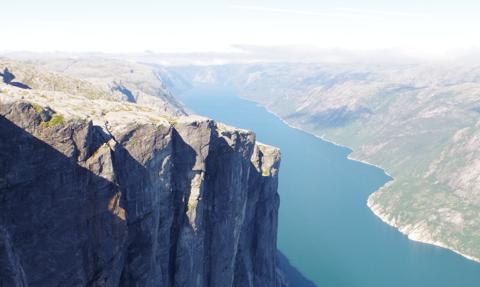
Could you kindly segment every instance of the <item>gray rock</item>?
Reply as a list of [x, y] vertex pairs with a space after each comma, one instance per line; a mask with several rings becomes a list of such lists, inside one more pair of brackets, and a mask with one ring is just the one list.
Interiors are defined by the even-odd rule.
[[8, 232], [4, 227], [0, 226], [0, 286], [13, 286], [17, 287], [27, 286], [27, 282], [25, 274], [21, 265], [17, 254], [13, 247], [10, 236]]
[[278, 204], [277, 179], [280, 157], [278, 149], [255, 143], [254, 133], [227, 127], [205, 118], [187, 117], [175, 119], [171, 125], [132, 122], [113, 129], [99, 127], [86, 118], [67, 118], [53, 125], [47, 125], [29, 102], [0, 103], [0, 280], [3, 286], [281, 286], [276, 263], [276, 240]]

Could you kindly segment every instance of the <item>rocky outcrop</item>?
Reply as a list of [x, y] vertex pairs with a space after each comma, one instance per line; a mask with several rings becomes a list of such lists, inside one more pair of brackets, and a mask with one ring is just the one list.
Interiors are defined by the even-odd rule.
[[92, 58], [78, 57], [74, 59], [70, 58], [60, 58], [45, 60], [39, 60], [35, 63], [45, 69], [66, 76], [86, 81], [98, 89], [104, 91], [111, 97], [152, 107], [159, 111], [177, 115], [184, 115], [186, 114], [181, 103], [177, 100], [166, 86], [168, 79], [150, 65], [126, 61], [103, 58]]
[[[124, 101], [148, 106], [159, 113], [179, 116], [186, 115], [182, 105], [165, 86], [160, 75], [150, 67], [144, 64], [138, 64], [122, 61], [97, 58], [98, 59], [51, 59], [47, 61], [33, 60], [26, 60], [20, 61], [0, 58], [0, 68], [8, 72], [0, 73], [4, 80], [0, 82], [19, 88], [70, 94], [93, 100], [101, 99], [119, 102]], [[13, 79], [18, 80], [13, 83]]]
[[0, 206], [1, 223], [13, 239], [5, 242], [12, 267], [23, 271], [30, 286], [87, 286], [272, 286], [275, 281], [275, 245], [278, 198], [276, 191], [276, 176], [278, 168], [278, 152], [268, 147], [255, 145], [253, 133], [236, 130], [222, 130], [218, 124], [206, 119], [181, 118], [175, 127], [148, 125], [132, 125], [122, 132], [109, 133], [85, 120], [66, 121], [54, 127], [42, 127], [40, 116], [29, 103], [20, 103], [1, 106], [1, 133], [2, 185]]
[[[279, 199], [276, 189], [280, 155], [277, 149], [256, 142], [252, 132], [232, 128], [202, 117], [190, 116], [171, 118], [156, 117], [145, 108], [128, 104], [108, 102], [110, 113], [94, 109], [106, 108], [107, 102], [102, 100], [79, 102], [80, 98], [35, 93], [16, 96], [18, 91], [1, 86], [9, 92], [0, 95], [0, 286], [280, 286], [276, 266], [276, 236]], [[71, 108], [74, 103], [92, 108]], [[127, 118], [126, 106], [133, 116]], [[47, 108], [42, 101], [52, 105]]]

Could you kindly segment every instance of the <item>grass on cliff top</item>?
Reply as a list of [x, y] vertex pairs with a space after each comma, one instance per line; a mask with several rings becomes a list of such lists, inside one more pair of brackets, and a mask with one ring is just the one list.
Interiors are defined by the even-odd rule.
[[40, 105], [35, 103], [31, 103], [32, 106], [34, 110], [37, 114], [41, 113], [43, 109]]
[[[49, 128], [54, 127], [64, 122], [64, 120], [65, 120], [63, 116], [59, 114], [54, 114], [50, 120], [48, 121], [42, 121], [40, 125], [41, 127], [45, 128]], [[40, 105], [32, 102], [31, 105], [36, 113], [39, 114], [43, 112], [44, 108]]]
[[62, 115], [56, 114], [52, 116], [52, 117], [49, 121], [41, 123], [41, 127], [48, 128], [54, 127], [59, 125], [60, 124], [64, 122], [64, 118]]

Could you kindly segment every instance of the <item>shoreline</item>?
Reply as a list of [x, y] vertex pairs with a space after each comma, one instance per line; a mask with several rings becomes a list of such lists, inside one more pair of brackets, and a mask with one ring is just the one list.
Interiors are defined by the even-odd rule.
[[478, 263], [480, 263], [480, 258], [476, 258], [476, 257], [465, 254], [457, 250], [451, 248], [447, 246], [441, 242], [423, 238], [417, 237], [416, 238], [415, 234], [407, 231], [409, 226], [403, 227], [399, 227], [397, 223], [393, 220], [389, 219], [388, 213], [386, 213], [381, 205], [373, 203], [373, 201], [370, 196], [381, 190], [384, 186], [378, 190], [370, 195], [367, 202], [367, 205], [374, 215], [378, 217], [381, 221], [390, 226], [394, 228], [409, 239], [414, 242], [431, 245], [440, 248], [448, 250], [454, 253], [463, 257], [468, 260]]
[[324, 141], [332, 144], [336, 146], [348, 149], [351, 152], [347, 155], [347, 159], [378, 168], [382, 170], [391, 179], [379, 188], [370, 194], [367, 199], [366, 205], [372, 213], [384, 223], [394, 228], [399, 232], [410, 240], [417, 243], [426, 244], [445, 249], [463, 257], [468, 260], [478, 263], [480, 263], [480, 258], [468, 255], [445, 245], [444, 243], [424, 238], [420, 236], [417, 237], [414, 232], [409, 232], [409, 226], [401, 228], [394, 220], [390, 220], [388, 213], [386, 213], [381, 205], [373, 203], [372, 197], [390, 184], [394, 183], [395, 178], [380, 166], [373, 164], [361, 159], [357, 159], [352, 156], [353, 150], [347, 146], [335, 142], [335, 141], [327, 139], [323, 137], [307, 131], [288, 122], [264, 105], [255, 101], [239, 95], [241, 99], [251, 102], [265, 109], [269, 113], [273, 115], [290, 128], [296, 129]]

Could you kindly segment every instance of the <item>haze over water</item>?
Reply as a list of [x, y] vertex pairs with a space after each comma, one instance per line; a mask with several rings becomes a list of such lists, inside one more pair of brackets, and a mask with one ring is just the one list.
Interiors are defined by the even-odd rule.
[[366, 205], [367, 197], [390, 179], [381, 169], [347, 159], [350, 150], [329, 143], [296, 129], [289, 127], [276, 117], [254, 103], [238, 98], [235, 91], [222, 88], [208, 87], [197, 87], [180, 96], [183, 102], [194, 112], [237, 127], [254, 130], [257, 135], [257, 140], [280, 148], [282, 152], [279, 187], [281, 202], [279, 224], [278, 247], [296, 268], [319, 286], [374, 287], [437, 286], [478, 286], [480, 279], [480, 264], [468, 260], [447, 250], [428, 245], [410, 241], [395, 229], [385, 224], [372, 213]]

